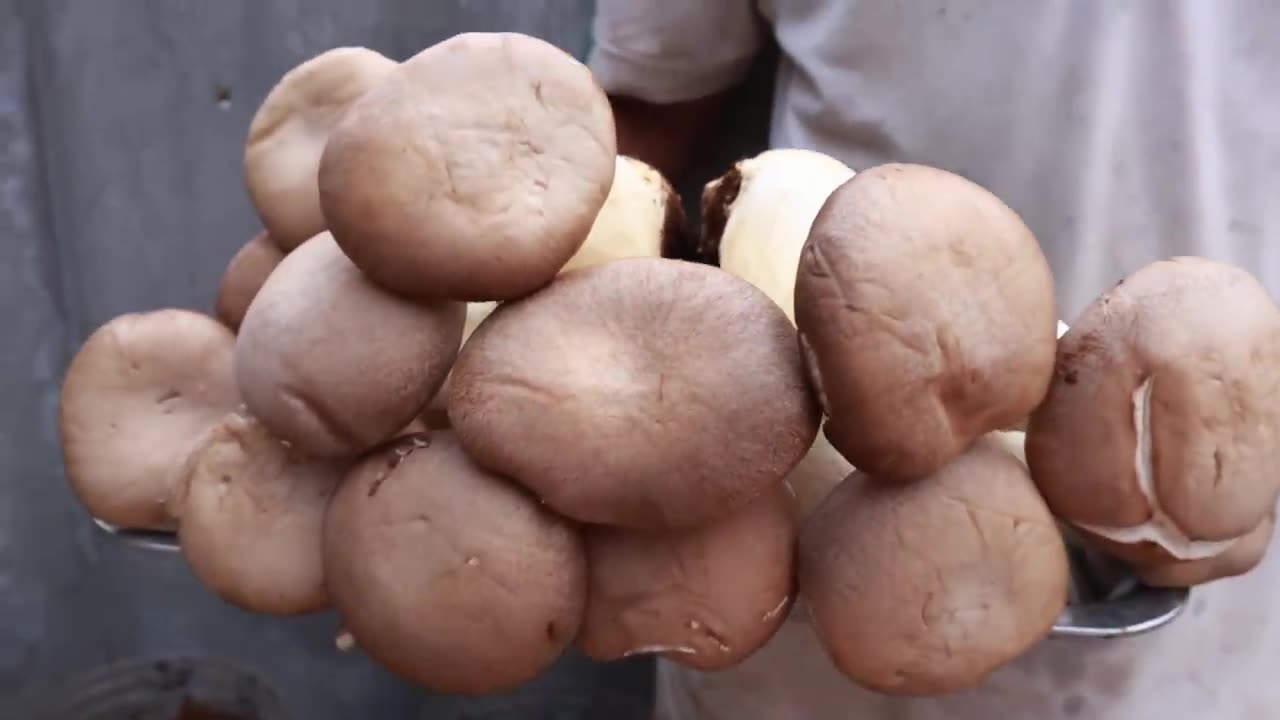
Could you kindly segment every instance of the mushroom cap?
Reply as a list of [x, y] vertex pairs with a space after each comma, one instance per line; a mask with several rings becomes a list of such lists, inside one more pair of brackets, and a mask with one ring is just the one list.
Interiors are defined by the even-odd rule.
[[399, 676], [437, 692], [467, 695], [503, 692], [521, 686], [551, 665], [575, 638], [584, 609], [588, 571], [582, 541], [577, 531], [512, 483], [479, 469], [468, 459], [450, 432], [406, 437], [365, 459], [346, 477], [330, 506], [324, 532], [324, 556], [330, 594], [347, 630], [370, 657]]
[[931, 475], [983, 433], [1015, 424], [1031, 412], [1044, 395], [1052, 373], [1056, 322], [1053, 279], [1034, 236], [1013, 211], [982, 187], [946, 171], [924, 166], [889, 164], [862, 171], [832, 193], [816, 217], [801, 256], [795, 291], [795, 316], [829, 415], [824, 430], [833, 445], [855, 466], [882, 480], [909, 481]]
[[115, 317], [95, 331], [78, 351], [68, 367], [59, 397], [58, 418], [66, 477], [76, 497], [93, 517], [120, 527], [144, 529], [172, 529], [173, 523], [169, 502], [172, 482], [191, 448], [208, 428], [239, 404], [232, 372], [233, 333], [213, 318], [187, 310], [169, 309]]
[[548, 42], [513, 33], [463, 33], [423, 51], [402, 64], [351, 108], [332, 134], [321, 162], [319, 178], [322, 209], [335, 238], [355, 263], [381, 285], [406, 295], [474, 301], [504, 300], [522, 296], [548, 283], [582, 246], [610, 190], [615, 170], [615, 131], [609, 103], [587, 67]]
[[249, 306], [268, 276], [283, 259], [285, 254], [264, 230], [246, 243], [231, 259], [219, 283], [215, 303], [215, 316], [233, 331], [237, 331]]
[[701, 197], [703, 226], [699, 259], [746, 279], [770, 296], [794, 322], [795, 285], [801, 252], [816, 216], [833, 191], [854, 176], [854, 171], [832, 157], [811, 150], [786, 148], [768, 150], [754, 157], [739, 161], [729, 172], [706, 185]]
[[262, 424], [246, 414], [234, 411], [210, 429], [189, 457], [179, 481], [181, 520], [179, 530], [181, 551], [197, 579], [224, 601], [247, 611], [284, 616], [315, 612], [328, 606], [321, 552], [322, 528], [326, 506], [343, 474], [339, 463], [306, 459], [271, 435]]
[[525, 484], [555, 510], [580, 521], [642, 529], [690, 526], [727, 514], [779, 482], [800, 461], [816, 434], [818, 410], [807, 386], [793, 328], [776, 304], [748, 283], [714, 267], [669, 259], [638, 257], [568, 272], [542, 291], [499, 307], [476, 331], [459, 356], [451, 378], [447, 412], [461, 442], [478, 464]]
[[388, 293], [372, 283], [346, 258], [328, 233], [322, 233], [289, 254], [269, 277], [245, 317], [235, 346], [235, 372], [246, 406], [273, 434], [311, 456], [333, 458], [354, 456], [391, 439], [419, 413], [443, 383], [457, 352], [466, 315], [464, 304], [444, 301], [413, 302]]
[[1253, 531], [1274, 508], [1280, 486], [1280, 441], [1280, 403], [1280, 313], [1266, 291], [1244, 270], [1198, 258], [1177, 258], [1145, 266], [1091, 304], [1060, 341], [1053, 381], [1045, 401], [1032, 416], [1027, 435], [1027, 454], [1033, 477], [1056, 515], [1092, 535], [1143, 548], [1143, 565], [1165, 560], [1201, 560], [1222, 553], [1233, 541]]
[[342, 47], [330, 50], [308, 60], [286, 73], [268, 94], [251, 122], [244, 152], [243, 165], [244, 179], [250, 200], [273, 240], [286, 252], [326, 229], [320, 203], [317, 177], [321, 156], [331, 131], [351, 103], [364, 94], [397, 66], [396, 62], [372, 50], [358, 47]]
[[971, 687], [1045, 636], [1066, 603], [1069, 584], [1068, 562], [1061, 534], [1023, 465], [994, 439], [982, 438], [934, 475], [915, 483], [881, 483], [858, 472], [835, 489], [802, 528], [799, 550], [799, 586], [815, 631], [839, 671], [876, 692], [897, 695], [939, 695]]
[[674, 249], [688, 244], [688, 226], [681, 200], [671, 185], [657, 169], [637, 159], [619, 155], [617, 159], [610, 191], [592, 226], [585, 242], [563, 267], [561, 272], [631, 257], [668, 257]]
[[1258, 526], [1218, 555], [1205, 559], [1182, 561], [1173, 561], [1148, 567], [1137, 566], [1136, 575], [1145, 584], [1155, 587], [1188, 587], [1246, 574], [1259, 565], [1267, 552], [1274, 530], [1275, 516], [1272, 512]]
[[588, 656], [598, 661], [608, 661], [643, 653], [659, 653], [671, 661], [702, 670], [717, 670], [734, 666], [763, 646], [782, 624], [795, 594], [793, 568], [797, 523], [789, 493], [779, 485], [732, 514], [700, 527], [661, 532], [642, 532], [599, 526], [585, 529], [589, 574], [587, 611], [578, 642]]

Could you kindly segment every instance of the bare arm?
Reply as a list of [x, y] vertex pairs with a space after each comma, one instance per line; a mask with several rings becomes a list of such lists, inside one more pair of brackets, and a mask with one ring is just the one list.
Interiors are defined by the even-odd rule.
[[674, 183], [678, 183], [683, 174], [688, 168], [690, 157], [696, 149], [720, 123], [727, 93], [722, 92], [697, 99], [667, 104], [658, 104], [620, 95], [611, 96], [617, 130], [619, 152], [643, 161], [655, 167]]

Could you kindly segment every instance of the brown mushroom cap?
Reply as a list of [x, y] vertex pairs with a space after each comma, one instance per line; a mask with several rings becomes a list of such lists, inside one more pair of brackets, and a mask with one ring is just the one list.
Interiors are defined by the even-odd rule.
[[502, 304], [477, 330], [458, 357], [451, 379], [447, 413], [461, 441], [478, 464], [524, 483], [555, 510], [580, 521], [642, 529], [689, 526], [729, 514], [783, 479], [807, 451], [816, 433], [817, 409], [806, 382], [793, 327], [776, 304], [749, 283], [711, 266], [657, 258], [624, 259], [561, 275], [550, 287], [521, 300]]
[[1218, 555], [1200, 560], [1174, 561], [1149, 567], [1136, 567], [1136, 575], [1145, 584], [1156, 587], [1187, 587], [1209, 583], [1216, 580], [1239, 576], [1247, 573], [1260, 564], [1268, 548], [1274, 532], [1275, 518], [1274, 513], [1265, 518], [1255, 529], [1244, 536]]
[[893, 695], [938, 695], [971, 687], [1046, 635], [1066, 602], [1069, 583], [1068, 563], [1063, 541], [1050, 514], [1023, 465], [993, 439], [983, 438], [932, 477], [910, 484], [876, 482], [857, 472], [833, 491], [801, 530], [799, 558], [799, 588], [818, 636], [840, 672], [872, 690]]
[[583, 244], [610, 190], [615, 168], [615, 131], [608, 101], [586, 66], [543, 40], [511, 33], [465, 33], [435, 45], [403, 63], [367, 95], [354, 104], [334, 132], [324, 152], [319, 175], [322, 209], [335, 238], [357, 265], [383, 286], [406, 295], [474, 301], [512, 299], [547, 284]]
[[169, 504], [171, 485], [188, 452], [206, 430], [239, 404], [232, 373], [233, 333], [211, 317], [184, 310], [168, 309], [116, 317], [93, 333], [71, 361], [62, 386], [58, 411], [65, 473], [75, 495], [91, 515], [103, 521], [125, 528], [170, 529], [173, 525]]
[[215, 303], [215, 316], [233, 331], [237, 331], [251, 302], [276, 266], [284, 259], [284, 253], [264, 230], [246, 243], [231, 259], [219, 283]]
[[824, 396], [829, 417], [823, 429], [832, 443], [853, 465], [883, 480], [909, 481], [931, 475], [983, 433], [1017, 424], [1042, 400], [1052, 373], [1056, 319], [1052, 276], [1034, 236], [1012, 210], [983, 188], [957, 175], [925, 166], [889, 164], [862, 171], [832, 193], [816, 217], [801, 257], [795, 291], [796, 319]]
[[243, 164], [244, 178], [250, 199], [273, 240], [286, 252], [326, 229], [320, 203], [317, 177], [321, 156], [330, 133], [350, 104], [366, 92], [396, 67], [395, 61], [367, 48], [343, 47], [326, 51], [287, 72], [268, 94], [251, 122], [245, 148]]
[[261, 423], [243, 413], [233, 412], [209, 431], [190, 457], [179, 480], [181, 518], [179, 536], [182, 553], [197, 579], [224, 601], [248, 611], [283, 616], [315, 612], [328, 606], [321, 556], [322, 528], [325, 510], [344, 469], [338, 463], [305, 459], [272, 436]]
[[727, 517], [696, 528], [659, 532], [641, 532], [598, 526], [585, 530], [589, 571], [588, 608], [578, 642], [588, 656], [603, 662], [642, 653], [659, 653], [677, 663], [704, 670], [724, 669], [737, 664], [760, 648], [783, 623], [794, 594], [793, 564], [797, 524], [789, 492], [778, 486]]
[[246, 406], [272, 433], [313, 457], [351, 457], [389, 440], [413, 420], [443, 383], [457, 352], [465, 318], [464, 304], [444, 301], [417, 303], [389, 294], [370, 282], [343, 254], [328, 233], [320, 234], [288, 255], [267, 280], [244, 319], [235, 347], [235, 372]]
[[518, 487], [473, 465], [448, 431], [403, 438], [388, 449], [368, 456], [344, 481], [330, 505], [325, 530], [324, 558], [330, 593], [347, 630], [367, 655], [399, 676], [437, 692], [469, 695], [502, 692], [526, 683], [552, 664], [577, 634], [584, 608], [587, 577], [585, 551], [577, 532]]
[[1032, 474], [1056, 515], [1090, 533], [1142, 550], [1143, 558], [1128, 558], [1148, 566], [1160, 561], [1206, 559], [1224, 551], [1233, 541], [1253, 531], [1274, 508], [1280, 486], [1280, 441], [1280, 402], [1280, 313], [1264, 289], [1245, 271], [1199, 258], [1178, 258], [1146, 266], [1097, 299], [1061, 338], [1050, 393], [1032, 416], [1027, 437], [1027, 454]]

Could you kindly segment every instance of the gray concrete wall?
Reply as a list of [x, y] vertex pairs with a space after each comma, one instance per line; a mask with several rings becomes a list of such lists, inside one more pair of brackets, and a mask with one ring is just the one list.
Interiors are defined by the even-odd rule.
[[160, 654], [212, 655], [236, 659], [266, 675], [298, 718], [640, 718], [650, 681], [646, 662], [601, 668], [574, 655], [516, 697], [468, 701], [434, 697], [396, 681], [358, 656], [333, 650], [334, 618], [327, 616], [291, 621], [252, 617], [224, 606], [196, 585], [179, 558], [131, 550], [94, 531], [61, 480], [54, 421], [57, 388], [69, 354], [93, 328], [119, 313], [168, 306], [209, 310], [215, 283], [230, 255], [258, 226], [239, 182], [240, 147], [251, 115], [270, 86], [287, 68], [337, 44], [365, 45], [399, 59], [459, 31], [507, 29], [540, 35], [581, 56], [588, 48], [588, 0], [0, 0], [0, 596], [0, 718], [25, 718], [78, 674], [115, 659]]

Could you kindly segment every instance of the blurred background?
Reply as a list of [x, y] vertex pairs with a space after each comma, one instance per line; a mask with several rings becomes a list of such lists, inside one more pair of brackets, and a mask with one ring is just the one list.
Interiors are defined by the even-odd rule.
[[[0, 0], [0, 392], [0, 718], [98, 718], [73, 707], [90, 692], [143, 695], [196, 687], [265, 707], [277, 701], [283, 717], [313, 720], [431, 718], [639, 718], [648, 717], [653, 669], [648, 659], [600, 667], [572, 653], [544, 677], [513, 696], [467, 700], [437, 696], [402, 684], [356, 654], [335, 650], [336, 619], [328, 615], [290, 621], [253, 617], [223, 605], [197, 585], [178, 556], [134, 549], [97, 530], [73, 501], [62, 477], [55, 422], [58, 386], [70, 355], [95, 327], [121, 313], [173, 306], [210, 312], [216, 283], [230, 256], [260, 228], [240, 182], [241, 147], [253, 112], [278, 77], [300, 62], [331, 47], [360, 44], [399, 60], [457, 32], [508, 30], [542, 37], [585, 60], [590, 44], [591, 0]], [[730, 112], [732, 129], [697, 162], [698, 170], [682, 189], [692, 213], [701, 183], [764, 145], [772, 64], [766, 56]]]

